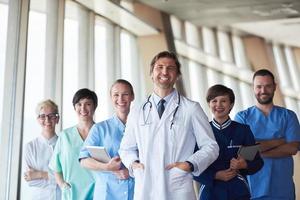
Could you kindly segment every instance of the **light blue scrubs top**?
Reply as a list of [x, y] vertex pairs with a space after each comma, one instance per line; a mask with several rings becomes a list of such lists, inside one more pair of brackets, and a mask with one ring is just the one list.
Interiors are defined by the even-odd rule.
[[[252, 198], [253, 199], [257, 198], [267, 200], [295, 200], [295, 189], [293, 179], [293, 175], [294, 165], [292, 155], [287, 157], [275, 158], [264, 158], [264, 165], [262, 169], [255, 174], [248, 177]], [[293, 111], [278, 106], [274, 106], [268, 116], [266, 116], [255, 106], [254, 106], [240, 112], [235, 116], [235, 120], [241, 123], [249, 125], [254, 135], [256, 140], [263, 140], [284, 138], [287, 142], [300, 141], [300, 129], [299, 122], [296, 115]]]
[[[125, 128], [125, 126], [115, 115], [114, 117], [99, 123], [95, 124], [91, 129], [88, 136], [85, 141], [84, 145], [80, 152], [79, 159], [86, 158], [91, 156], [85, 146], [103, 146], [107, 151], [111, 157], [119, 156], [118, 152]], [[94, 171], [96, 181], [94, 193], [94, 200], [129, 200], [133, 199], [134, 187], [134, 179], [131, 177], [125, 180], [121, 180], [117, 178], [114, 174], [110, 172]]]

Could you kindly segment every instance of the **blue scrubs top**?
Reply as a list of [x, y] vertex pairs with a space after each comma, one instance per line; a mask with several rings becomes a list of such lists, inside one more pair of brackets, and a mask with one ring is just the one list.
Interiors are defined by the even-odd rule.
[[[91, 129], [88, 136], [84, 142], [84, 146], [81, 150], [79, 157], [79, 159], [88, 157], [92, 157], [91, 156], [85, 146], [103, 146], [107, 151], [111, 157], [119, 156], [118, 152], [125, 128], [125, 126], [115, 115], [114, 117], [99, 123], [95, 124]], [[109, 172], [98, 171], [94, 171], [96, 181], [94, 193], [94, 200], [129, 200], [133, 199], [134, 187], [134, 179], [131, 177], [125, 180], [121, 180], [116, 177], [113, 173]]]
[[202, 185], [200, 189], [200, 200], [221, 200], [246, 199], [250, 199], [250, 193], [246, 177], [247, 174], [253, 174], [260, 170], [263, 165], [263, 161], [258, 153], [253, 161], [247, 161], [248, 168], [240, 171], [239, 175], [228, 181], [223, 181], [214, 179], [216, 172], [221, 170], [225, 170], [230, 168], [230, 160], [237, 157], [237, 152], [240, 146], [242, 145], [246, 146], [255, 144], [255, 140], [249, 126], [238, 123], [229, 119], [221, 125], [214, 121], [210, 122], [212, 129], [220, 150], [218, 158], [203, 172], [198, 177], [194, 177], [195, 180], [200, 182]]
[[[256, 140], [263, 140], [284, 138], [287, 142], [300, 141], [300, 129], [299, 122], [296, 115], [293, 111], [278, 106], [274, 106], [268, 116], [266, 116], [255, 106], [254, 106], [238, 113], [235, 118], [238, 122], [249, 125], [254, 135]], [[295, 191], [293, 179], [293, 159], [292, 156], [277, 158], [264, 158], [264, 167], [257, 173], [248, 177], [252, 198], [260, 198], [273, 200], [278, 199], [283, 199], [287, 200], [291, 199], [295, 199]]]

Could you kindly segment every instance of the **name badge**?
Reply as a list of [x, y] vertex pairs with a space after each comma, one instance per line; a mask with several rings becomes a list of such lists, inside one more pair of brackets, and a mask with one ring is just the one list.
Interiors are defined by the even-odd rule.
[[230, 145], [226, 147], [229, 148], [240, 148], [242, 146], [240, 145], [233, 145], [233, 141], [231, 139], [230, 141]]

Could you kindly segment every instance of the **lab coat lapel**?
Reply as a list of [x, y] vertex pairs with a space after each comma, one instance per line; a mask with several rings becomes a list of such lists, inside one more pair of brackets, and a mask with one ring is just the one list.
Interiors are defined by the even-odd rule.
[[[154, 137], [156, 135], [159, 130], [159, 128], [161, 125], [163, 120], [160, 119], [158, 114], [157, 107], [152, 97], [150, 100], [153, 106], [153, 108], [151, 110], [151, 117], [153, 121], [153, 126], [151, 127], [153, 127], [151, 131]], [[163, 118], [164, 114], [163, 112], [162, 119]], [[166, 108], [165, 110], [164, 112], [166, 112]]]
[[171, 121], [173, 116], [172, 116], [175, 111], [176, 107], [177, 108], [179, 100], [178, 102], [179, 95], [178, 97], [178, 92], [176, 92], [174, 96], [170, 99], [170, 101], [167, 106], [164, 112], [166, 112], [162, 115], [162, 119], [161, 122], [167, 121]]
[[156, 108], [156, 116], [158, 121], [157, 126], [155, 129], [156, 134], [157, 133], [159, 128], [164, 125], [165, 126], [169, 126], [166, 124], [169, 124], [172, 119], [172, 116], [175, 111], [175, 110], [178, 105], [178, 93], [176, 93], [170, 100], [170, 102], [168, 103], [162, 116], [160, 120], [158, 113]]

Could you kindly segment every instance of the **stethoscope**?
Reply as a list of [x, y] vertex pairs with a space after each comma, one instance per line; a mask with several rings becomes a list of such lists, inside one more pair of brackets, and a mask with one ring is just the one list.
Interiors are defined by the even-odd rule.
[[[144, 124], [141, 125], [145, 125], [150, 124], [148, 121], [150, 113], [152, 109], [152, 105], [153, 107], [151, 100], [150, 102], [151, 95], [149, 95], [146, 102], [144, 104], [142, 108], [143, 110], [143, 118]], [[180, 96], [179, 92], [177, 92], [178, 94], [178, 100], [177, 105], [174, 112], [173, 113], [170, 126], [170, 130], [171, 130], [174, 124], [174, 120], [180, 104]], [[148, 103], [149, 105], [149, 110], [147, 116], [145, 116], [145, 110]]]

